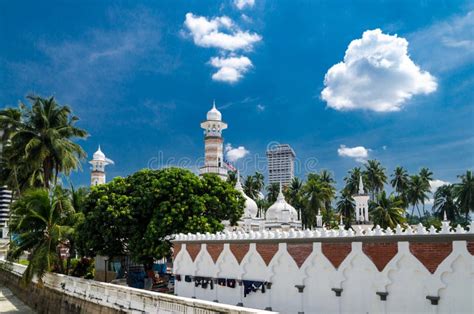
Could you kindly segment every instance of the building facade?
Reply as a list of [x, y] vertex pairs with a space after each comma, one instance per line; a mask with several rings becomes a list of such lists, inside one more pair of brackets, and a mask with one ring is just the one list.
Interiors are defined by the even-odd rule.
[[222, 131], [227, 129], [227, 124], [222, 121], [222, 115], [216, 108], [215, 104], [214, 102], [212, 109], [207, 113], [206, 120], [201, 123], [201, 128], [204, 129], [205, 155], [204, 166], [200, 168], [200, 175], [208, 173], [212, 173], [216, 174], [224, 180], [227, 179], [227, 175], [228, 171], [225, 165], [223, 157], [223, 142]]
[[270, 184], [275, 183], [280, 183], [287, 187], [294, 177], [294, 165], [296, 156], [294, 151], [289, 144], [279, 144], [267, 150], [266, 154], [267, 158], [268, 168], [268, 176]]
[[[4, 186], [0, 186], [0, 229], [1, 235], [0, 233], [0, 238], [7, 238], [8, 234], [8, 230], [9, 210], [12, 199], [12, 192]], [[3, 151], [3, 145], [1, 140], [0, 143], [0, 157]], [[2, 138], [4, 133], [3, 130], [0, 130], [0, 139]]]
[[361, 224], [370, 222], [369, 221], [369, 209], [368, 207], [369, 195], [365, 192], [362, 177], [362, 175], [359, 179], [358, 193], [356, 195], [352, 195], [355, 202], [356, 212], [356, 223]]

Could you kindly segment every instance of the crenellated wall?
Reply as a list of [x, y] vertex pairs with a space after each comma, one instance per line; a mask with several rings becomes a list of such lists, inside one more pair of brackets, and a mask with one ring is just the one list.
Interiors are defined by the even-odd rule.
[[[474, 313], [474, 278], [473, 273], [474, 233], [459, 227], [451, 231], [448, 222], [444, 222], [442, 230], [438, 232], [435, 228], [425, 229], [421, 225], [414, 229], [380, 230], [382, 229], [349, 231], [342, 230], [298, 231], [228, 232], [216, 234], [178, 235], [174, 241], [174, 273], [181, 276], [181, 281], [176, 281], [175, 291], [177, 295], [261, 309], [269, 309], [283, 313]], [[213, 288], [196, 286], [194, 281], [186, 282], [184, 276], [203, 277], [209, 279], [225, 278], [242, 280], [255, 280], [269, 283], [264, 293], [257, 291], [244, 297], [242, 285], [232, 288], [215, 284]]]

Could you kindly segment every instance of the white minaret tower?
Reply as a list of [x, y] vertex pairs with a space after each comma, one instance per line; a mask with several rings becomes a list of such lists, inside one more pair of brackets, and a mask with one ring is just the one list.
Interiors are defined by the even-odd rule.
[[355, 200], [356, 210], [356, 221], [357, 223], [361, 223], [368, 222], [369, 220], [368, 209], [368, 205], [369, 195], [365, 193], [363, 183], [362, 177], [361, 175], [359, 179], [358, 194], [354, 195], [353, 198]]
[[222, 131], [227, 128], [227, 124], [223, 122], [221, 113], [217, 110], [214, 101], [212, 109], [208, 112], [206, 121], [202, 122], [200, 127], [204, 129], [205, 140], [205, 161], [204, 166], [200, 168], [200, 175], [207, 173], [215, 173], [225, 180], [227, 177], [227, 169], [224, 165], [223, 158], [223, 142]]
[[110, 164], [114, 164], [114, 162], [110, 159], [106, 158], [105, 154], [101, 151], [100, 145], [99, 145], [98, 149], [93, 155], [93, 159], [88, 162], [92, 165], [91, 170], [91, 186], [93, 186], [106, 183], [105, 166], [109, 165]]

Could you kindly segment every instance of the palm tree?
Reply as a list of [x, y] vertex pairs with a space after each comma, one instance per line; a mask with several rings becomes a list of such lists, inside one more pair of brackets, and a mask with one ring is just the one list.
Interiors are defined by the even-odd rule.
[[243, 187], [245, 194], [253, 199], [255, 199], [256, 192], [255, 187], [254, 177], [250, 175], [248, 175], [244, 181], [243, 186]]
[[413, 207], [411, 217], [413, 217], [414, 210], [416, 205], [418, 213], [419, 218], [421, 219], [421, 214], [418, 205], [420, 203], [424, 204], [425, 201], [429, 199], [428, 194], [430, 190], [429, 184], [418, 175], [412, 175], [410, 179], [408, 186], [408, 190], [407, 197], [409, 202]]
[[322, 170], [321, 170], [319, 174], [319, 178], [321, 182], [325, 182], [329, 184], [331, 184], [335, 183], [335, 181], [333, 177], [333, 174], [329, 171], [324, 169]]
[[41, 283], [42, 276], [48, 271], [55, 269], [62, 272], [62, 265], [59, 248], [59, 244], [65, 244], [67, 239], [71, 235], [72, 229], [67, 223], [70, 218], [75, 214], [69, 197], [65, 191], [58, 187], [56, 188], [49, 190], [43, 188], [30, 190], [24, 193], [20, 199], [15, 202], [12, 208], [13, 213], [10, 225], [11, 231], [17, 235], [12, 245], [8, 254], [9, 259], [17, 259], [26, 251], [30, 252], [29, 257], [29, 264], [23, 275], [23, 280], [27, 283], [31, 282], [32, 278], [36, 275]]
[[[259, 172], [255, 172], [254, 177], [253, 175], [254, 179], [255, 189], [259, 191], [257, 192], [260, 193], [264, 187], [264, 178], [263, 174]], [[257, 196], [258, 198], [258, 195]]]
[[409, 180], [409, 176], [407, 172], [407, 170], [400, 166], [397, 166], [394, 171], [394, 173], [390, 176], [392, 176], [392, 180], [390, 182], [392, 187], [394, 188], [398, 195], [406, 194], [407, 189]]
[[369, 211], [375, 226], [378, 225], [383, 228], [395, 228], [398, 224], [403, 225], [405, 222], [404, 214], [404, 210], [402, 207], [402, 202], [393, 195], [387, 197], [385, 191], [378, 194], [375, 200], [370, 202], [369, 207]]
[[[332, 184], [327, 183], [322, 181], [320, 176], [317, 174], [308, 174], [308, 179], [306, 183], [303, 188], [304, 201], [306, 204], [304, 213], [302, 216], [302, 220], [305, 220], [305, 226], [312, 227], [316, 225], [316, 216], [320, 210], [323, 211], [331, 211], [330, 204], [335, 194], [335, 189]], [[330, 215], [325, 215], [328, 217]]]
[[301, 210], [303, 206], [302, 203], [302, 195], [303, 183], [298, 177], [294, 177], [289, 186], [287, 192], [287, 199], [289, 203], [290, 204], [297, 209], [298, 215], [298, 220], [302, 219], [301, 218]]
[[374, 200], [376, 194], [383, 190], [384, 186], [387, 182], [387, 178], [385, 172], [385, 168], [381, 165], [379, 161], [375, 160], [368, 160], [365, 166], [364, 176], [366, 176], [368, 185], [367, 187], [371, 194], [371, 199]]
[[233, 186], [235, 186], [236, 185], [238, 173], [235, 171], [228, 171], [228, 175], [226, 181], [232, 185]]
[[351, 195], [347, 195], [349, 194], [343, 192], [339, 198], [339, 200], [337, 203], [337, 209], [340, 214], [343, 215], [345, 221], [345, 225], [346, 229], [352, 228], [351, 227], [352, 219], [354, 215], [355, 211], [355, 204], [353, 199]]
[[433, 180], [433, 172], [430, 171], [429, 168], [423, 167], [420, 171], [419, 175], [423, 181], [424, 179], [424, 181], [429, 184], [429, 181], [432, 180]]
[[280, 189], [280, 184], [278, 183], [272, 183], [268, 185], [267, 186], [267, 200], [270, 205], [274, 203], [277, 199]]
[[461, 179], [461, 183], [455, 184], [455, 196], [456, 196], [460, 211], [465, 214], [466, 223], [469, 218], [469, 213], [474, 210], [474, 178], [472, 174], [472, 171], [468, 170], [465, 174], [458, 176]]
[[355, 167], [349, 171], [347, 175], [344, 179], [345, 185], [344, 189], [346, 194], [350, 195], [354, 195], [358, 193], [358, 188], [360, 177], [363, 176], [363, 180], [365, 185], [367, 186], [366, 182], [365, 177], [364, 177], [360, 167]]
[[75, 126], [78, 119], [68, 106], [61, 106], [55, 101], [54, 97], [44, 98], [37, 96], [28, 96], [32, 106], [20, 104], [19, 109], [21, 116], [19, 120], [4, 112], [0, 112], [0, 125], [10, 125], [14, 131], [10, 134], [11, 147], [9, 151], [12, 155], [6, 157], [28, 165], [30, 172], [41, 172], [43, 186], [48, 189], [50, 184], [57, 182], [58, 176], [61, 172], [67, 175], [72, 171], [80, 167], [80, 162], [86, 155], [82, 148], [72, 140], [76, 138], [84, 138], [88, 135], [86, 131]]
[[434, 202], [432, 210], [433, 210], [438, 218], [443, 219], [445, 213], [447, 218], [447, 219], [451, 221], [455, 221], [459, 215], [459, 211], [456, 205], [455, 200], [455, 190], [453, 185], [444, 185], [439, 187], [434, 194]]

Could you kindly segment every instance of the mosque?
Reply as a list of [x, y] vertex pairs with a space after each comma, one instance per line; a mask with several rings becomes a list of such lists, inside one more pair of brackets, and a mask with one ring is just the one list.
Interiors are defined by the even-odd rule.
[[[297, 210], [286, 201], [280, 183], [280, 190], [276, 201], [267, 210], [264, 217], [257, 217], [259, 210], [256, 201], [246, 195], [240, 181], [240, 176], [237, 170], [237, 181], [235, 187], [242, 194], [245, 199], [245, 204], [244, 213], [238, 223], [238, 226], [231, 226], [227, 220], [223, 222], [228, 230], [239, 230], [249, 231], [302, 229], [302, 225], [298, 217]], [[228, 127], [227, 123], [222, 121], [222, 113], [216, 108], [215, 101], [212, 107], [207, 113], [206, 120], [200, 123], [201, 128], [204, 129], [204, 139], [205, 155], [204, 164], [199, 171], [200, 176], [209, 173], [215, 174], [225, 181], [228, 175], [229, 167], [224, 160], [223, 139], [222, 132]], [[106, 183], [105, 166], [115, 163], [106, 157], [99, 146], [98, 150], [93, 155], [93, 159], [89, 162], [92, 166], [91, 177], [91, 186]], [[369, 196], [365, 193], [363, 185], [362, 178], [360, 178], [358, 193], [353, 196], [356, 206], [356, 222], [362, 224], [367, 223], [369, 219], [368, 214], [368, 204]], [[316, 219], [317, 227], [323, 227], [322, 216], [319, 211]]]

